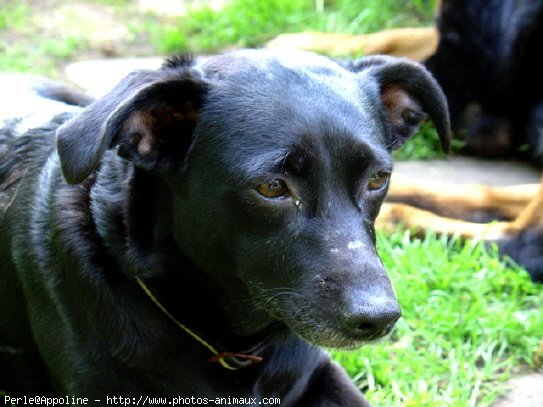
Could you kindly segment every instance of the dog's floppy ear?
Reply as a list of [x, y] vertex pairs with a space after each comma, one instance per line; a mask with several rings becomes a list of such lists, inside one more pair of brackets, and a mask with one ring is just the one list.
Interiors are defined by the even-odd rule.
[[443, 150], [449, 153], [450, 145], [450, 121], [447, 102], [446, 98], [441, 88], [429, 72], [420, 64], [405, 59], [386, 56], [372, 56], [367, 57], [347, 66], [348, 69], [365, 74], [372, 75], [377, 81], [381, 95], [381, 100], [391, 127], [390, 138], [387, 142], [388, 146], [393, 149], [401, 147], [405, 141], [415, 133], [427, 113], [432, 120], [438, 133]]
[[57, 146], [63, 174], [67, 182], [74, 184], [82, 181], [96, 168], [106, 149], [118, 146], [118, 154], [139, 166], [151, 171], [166, 171], [179, 164], [191, 141], [191, 137], [207, 88], [207, 83], [196, 77], [187, 69], [175, 75], [167, 71], [138, 71], [128, 76], [107, 95], [92, 104], [80, 114], [62, 126], [57, 131]]

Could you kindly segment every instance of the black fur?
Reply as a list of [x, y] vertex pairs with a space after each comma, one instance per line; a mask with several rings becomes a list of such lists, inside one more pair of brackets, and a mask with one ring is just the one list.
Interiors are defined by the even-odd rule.
[[[540, 163], [543, 156], [543, 82], [540, 77], [543, 67], [540, 51], [543, 40], [543, 3], [539, 0], [518, 1], [514, 0], [491, 1], [475, 0], [443, 0], [438, 22], [440, 39], [437, 51], [426, 63], [444, 90], [448, 99], [453, 130], [467, 142], [466, 151], [482, 156], [499, 157], [510, 155], [526, 156]], [[543, 258], [536, 253], [543, 245], [542, 233], [538, 230], [528, 230], [499, 243], [502, 252], [527, 268], [535, 282], [542, 280]], [[482, 214], [466, 214], [459, 216], [470, 220], [485, 221], [489, 217], [500, 218], [500, 214], [486, 213]], [[438, 212], [444, 208], [435, 208]]]
[[543, 230], [539, 226], [521, 231], [516, 235], [508, 239], [504, 239], [497, 242], [501, 254], [509, 257], [526, 269], [530, 275], [533, 281], [543, 283], [543, 254], [541, 249], [543, 246]]
[[[389, 57], [376, 64], [351, 66], [351, 72], [324, 58], [301, 52], [238, 51], [201, 62], [178, 58], [156, 71], [139, 71], [128, 76], [111, 92], [76, 115], [64, 115], [21, 136], [7, 135], [2, 139], [7, 152], [0, 159], [0, 359], [0, 384], [10, 395], [55, 393], [90, 397], [155, 395], [195, 397], [280, 397], [284, 406], [362, 406], [368, 404], [343, 372], [317, 345], [352, 349], [389, 333], [400, 314], [393, 290], [375, 250], [373, 224], [387, 189], [369, 191], [368, 180], [374, 172], [391, 172], [390, 149], [417, 127], [402, 121], [430, 113], [446, 146], [448, 142], [448, 116], [443, 94], [423, 67]], [[141, 278], [173, 316], [223, 351], [245, 351], [263, 358], [261, 363], [232, 372], [208, 361], [210, 352], [167, 318], [135, 282]], [[255, 187], [277, 178], [287, 184], [289, 195], [266, 199]]]
[[34, 90], [36, 94], [44, 98], [74, 106], [85, 107], [92, 103], [95, 99], [83, 92], [55, 81], [40, 78], [40, 79], [36, 81]]
[[540, 51], [543, 40], [543, 2], [536, 0], [521, 1], [513, 0], [492, 1], [478, 0], [443, 0], [440, 14], [438, 19], [439, 43], [437, 51], [426, 63], [444, 90], [449, 102], [453, 130], [466, 139], [466, 150], [482, 156], [500, 156], [519, 153], [519, 148], [525, 145], [530, 146], [525, 153], [540, 161], [543, 156], [543, 82], [541, 78], [543, 67]]

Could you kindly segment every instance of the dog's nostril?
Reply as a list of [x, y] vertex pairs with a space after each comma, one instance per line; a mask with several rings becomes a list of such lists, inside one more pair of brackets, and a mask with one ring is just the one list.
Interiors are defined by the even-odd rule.
[[373, 324], [369, 323], [363, 323], [359, 325], [357, 329], [363, 331], [371, 331], [375, 330], [375, 326]]
[[397, 304], [369, 305], [362, 307], [355, 312], [346, 317], [346, 324], [353, 334], [363, 339], [376, 339], [389, 333], [401, 315], [400, 309]]
[[364, 338], [365, 339], [373, 339], [379, 337], [383, 335], [384, 327], [379, 324], [369, 322], [365, 322], [359, 324], [355, 329], [355, 334]]

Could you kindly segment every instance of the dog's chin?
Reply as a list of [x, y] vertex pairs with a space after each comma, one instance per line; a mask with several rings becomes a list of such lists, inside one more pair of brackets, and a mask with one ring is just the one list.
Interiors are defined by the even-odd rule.
[[295, 334], [303, 340], [313, 345], [334, 350], [355, 350], [365, 345], [377, 343], [389, 336], [390, 332], [380, 337], [374, 338], [364, 338], [357, 336], [351, 335], [340, 326], [324, 321], [315, 322], [316, 318], [312, 316], [305, 318], [294, 318], [286, 316], [291, 312], [275, 312], [275, 317], [289, 328]]
[[[304, 341], [319, 347], [337, 350], [355, 350], [365, 345], [377, 343], [389, 336], [389, 332], [382, 336], [369, 338], [352, 335], [341, 326], [330, 321], [320, 320], [316, 316], [307, 313], [295, 312], [287, 308], [277, 307], [270, 307], [268, 310], [272, 316], [285, 325], [294, 333]], [[268, 305], [274, 305], [273, 301], [270, 301]], [[291, 317], [296, 314], [296, 318]]]
[[339, 350], [355, 350], [365, 345], [377, 342], [379, 340], [370, 340], [355, 338], [345, 335], [344, 333], [333, 328], [324, 328], [321, 326], [315, 327], [306, 325], [297, 327], [290, 325], [291, 329], [303, 340], [314, 345], [325, 348]]

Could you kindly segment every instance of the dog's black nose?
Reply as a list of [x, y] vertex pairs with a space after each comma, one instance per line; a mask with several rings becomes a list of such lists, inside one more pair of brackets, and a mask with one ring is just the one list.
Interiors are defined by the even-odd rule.
[[396, 301], [386, 301], [382, 302], [368, 302], [360, 303], [353, 307], [345, 315], [345, 325], [350, 334], [360, 339], [367, 340], [375, 340], [389, 333], [401, 315], [400, 307]]

